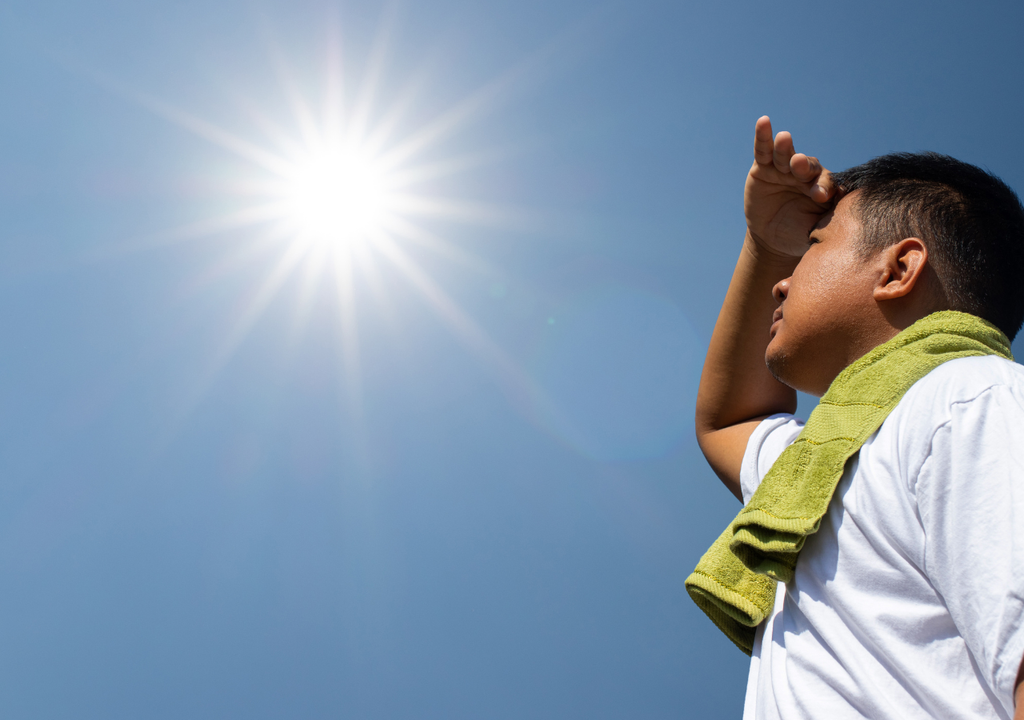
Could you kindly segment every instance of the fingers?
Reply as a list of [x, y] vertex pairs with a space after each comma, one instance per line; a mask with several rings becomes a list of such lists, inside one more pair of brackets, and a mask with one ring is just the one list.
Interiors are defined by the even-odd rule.
[[828, 203], [836, 194], [837, 189], [831, 179], [831, 174], [820, 163], [817, 158], [800, 153], [796, 153], [791, 134], [786, 131], [781, 131], [773, 138], [771, 122], [768, 116], [763, 116], [755, 122], [755, 136], [754, 151], [756, 164], [764, 166], [772, 166], [779, 172], [792, 175], [797, 180], [808, 185], [805, 194], [816, 202], [823, 204]]
[[773, 165], [780, 172], [790, 174], [790, 161], [794, 154], [794, 148], [790, 133], [783, 131], [773, 138], [771, 122], [768, 116], [762, 116], [755, 124], [755, 134], [754, 153], [756, 162], [761, 165]]
[[835, 193], [835, 187], [831, 179], [831, 174], [823, 168], [817, 158], [808, 156], [801, 153], [793, 154], [790, 162], [793, 175], [797, 179], [806, 183], [814, 183], [807, 191], [808, 196], [813, 200], [820, 203], [827, 203]]
[[822, 168], [817, 158], [806, 155], [802, 153], [795, 153], [790, 160], [790, 168], [796, 178], [804, 182], [809, 182], [814, 180], [822, 172]]
[[821, 173], [816, 180], [815, 184], [810, 190], [809, 197], [816, 202], [823, 204], [830, 202], [836, 195], [838, 189], [833, 182], [830, 172], [823, 169]]
[[791, 161], [795, 152], [791, 134], [786, 131], [780, 131], [777, 135], [774, 143], [773, 164], [778, 171], [787, 174], [791, 172]]
[[754, 153], [756, 162], [761, 165], [770, 165], [773, 163], [774, 147], [772, 128], [770, 120], [767, 116], [763, 116], [757, 120], [755, 127], [755, 134]]

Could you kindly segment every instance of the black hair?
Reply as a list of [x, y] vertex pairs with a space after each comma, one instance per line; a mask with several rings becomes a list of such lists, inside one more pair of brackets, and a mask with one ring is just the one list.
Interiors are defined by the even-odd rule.
[[977, 167], [938, 153], [893, 153], [832, 175], [833, 181], [845, 192], [859, 191], [854, 208], [863, 226], [863, 245], [866, 253], [875, 252], [911, 236], [923, 240], [930, 253], [930, 260], [952, 309], [976, 315], [998, 326], [1012, 341], [1024, 321], [1024, 210], [1016, 193], [999, 178]]

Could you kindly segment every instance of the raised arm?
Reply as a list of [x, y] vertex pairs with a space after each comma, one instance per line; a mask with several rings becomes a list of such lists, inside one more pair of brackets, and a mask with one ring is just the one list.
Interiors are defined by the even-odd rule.
[[746, 179], [744, 198], [747, 231], [740, 255], [711, 339], [700, 382], [696, 413], [696, 434], [704, 455], [721, 480], [740, 499], [740, 465], [748, 439], [760, 420], [776, 412], [793, 412], [796, 407], [796, 392], [774, 379], [765, 366], [765, 355], [776, 304], [772, 290], [779, 281], [789, 277], [808, 245], [808, 236], [822, 215], [830, 209], [835, 193], [828, 174], [813, 157], [795, 153], [790, 133], [780, 132], [774, 140], [770, 120], [762, 116], [755, 125], [755, 161]]

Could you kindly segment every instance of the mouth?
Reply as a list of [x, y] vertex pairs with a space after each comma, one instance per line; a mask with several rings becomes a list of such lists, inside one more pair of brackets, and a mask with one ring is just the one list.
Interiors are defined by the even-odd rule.
[[774, 338], [777, 332], [779, 324], [783, 318], [782, 308], [780, 307], [774, 311], [772, 319], [772, 324], [769, 331], [771, 338]]

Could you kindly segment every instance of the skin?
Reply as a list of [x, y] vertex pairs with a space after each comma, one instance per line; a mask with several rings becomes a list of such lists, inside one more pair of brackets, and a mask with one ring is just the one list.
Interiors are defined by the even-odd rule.
[[[745, 181], [744, 202], [747, 230], [735, 269], [709, 345], [698, 392], [696, 419], [697, 439], [709, 463], [726, 487], [741, 501], [739, 479], [741, 462], [749, 437], [761, 419], [778, 412], [791, 413], [796, 409], [796, 389], [821, 397], [841, 370], [872, 348], [888, 340], [920, 318], [950, 306], [929, 261], [926, 243], [913, 236], [868, 255], [861, 249], [862, 226], [857, 211], [857, 193], [841, 194], [817, 159], [795, 151], [790, 133], [780, 132], [774, 139], [769, 118], [761, 117], [755, 125], [754, 162]], [[1024, 720], [1024, 662], [1015, 687], [1016, 720]]]
[[[855, 194], [840, 199], [834, 208], [825, 214], [809, 234], [805, 251], [790, 276], [780, 280], [773, 288], [773, 298], [777, 305], [773, 313], [764, 360], [772, 375], [785, 385], [820, 397], [840, 371], [871, 348], [893, 335], [894, 328], [883, 322], [865, 322], [865, 315], [881, 315], [873, 298], [873, 291], [878, 283], [889, 281], [885, 255], [880, 254], [868, 260], [862, 259], [859, 247], [861, 225], [853, 210]], [[908, 249], [907, 262], [919, 264], [925, 251], [917, 247]]]

